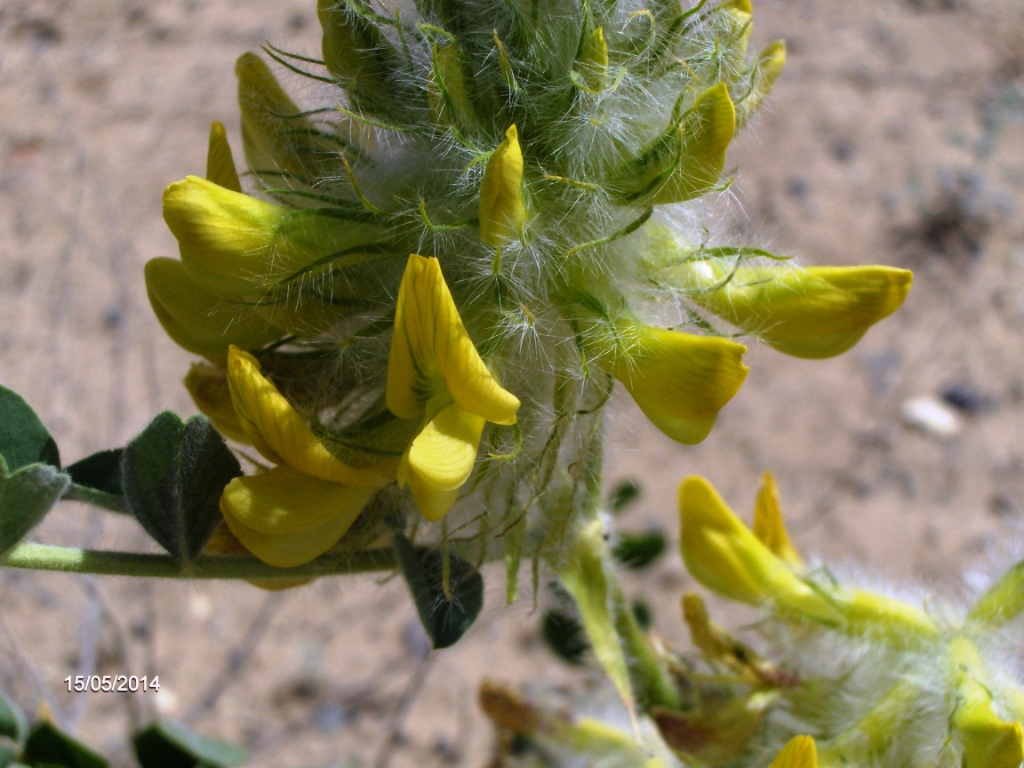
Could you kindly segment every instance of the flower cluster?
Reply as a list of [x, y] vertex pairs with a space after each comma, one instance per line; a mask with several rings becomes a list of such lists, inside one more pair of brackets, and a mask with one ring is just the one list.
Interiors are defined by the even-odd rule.
[[[899, 598], [841, 584], [824, 569], [805, 566], [788, 540], [770, 475], [756, 503], [753, 530], [742, 523], [706, 481], [697, 477], [686, 478], [679, 491], [683, 557], [692, 576], [719, 595], [761, 607], [771, 620], [761, 628], [788, 666], [784, 678], [763, 674], [766, 664], [707, 620], [695, 595], [688, 597], [687, 619], [697, 647], [720, 669], [761, 667], [762, 677], [748, 675], [746, 699], [772, 691], [772, 704], [757, 716], [767, 725], [747, 746], [767, 750], [798, 734], [778, 758], [779, 765], [828, 768], [851, 765], [963, 766], [967, 768], [1018, 768], [1024, 758], [1024, 691], [1016, 658], [1020, 651], [1004, 627], [1024, 609], [1021, 566], [1015, 567], [969, 608], [959, 613], [926, 597], [922, 608]], [[736, 734], [722, 731], [718, 737], [731, 740]]]
[[263, 59], [247, 52], [237, 62], [242, 142], [248, 167], [245, 192], [222, 126], [213, 123], [205, 178], [191, 176], [166, 188], [163, 214], [180, 247], [180, 259], [154, 258], [145, 272], [154, 313], [174, 342], [209, 361], [195, 366], [186, 381], [196, 402], [226, 436], [251, 443], [274, 467], [230, 483], [221, 502], [225, 519], [241, 543], [266, 562], [281, 565], [304, 563], [336, 545], [369, 509], [394, 529], [411, 524], [413, 506], [478, 559], [553, 548], [601, 462], [600, 412], [618, 380], [659, 430], [686, 445], [702, 441], [746, 377], [738, 335], [750, 335], [787, 354], [814, 359], [839, 354], [900, 305], [910, 287], [910, 273], [887, 267], [799, 268], [760, 249], [709, 243], [705, 230], [680, 224], [701, 196], [722, 190], [727, 146], [768, 94], [786, 59], [781, 42], [748, 56], [752, 11], [749, 0], [701, 1], [685, 10], [677, 0], [551, 0], [416, 0], [416, 11], [383, 8], [367, 0], [319, 0], [322, 59], [265, 49], [270, 58], [313, 84], [302, 108], [289, 97]]

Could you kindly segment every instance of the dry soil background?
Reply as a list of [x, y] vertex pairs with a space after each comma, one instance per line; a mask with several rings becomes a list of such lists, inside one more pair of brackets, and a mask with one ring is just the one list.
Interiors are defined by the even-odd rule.
[[[915, 286], [905, 307], [843, 358], [817, 363], [789, 360], [766, 349], [752, 349], [748, 382], [703, 446], [671, 445], [625, 402], [613, 418], [614, 476], [639, 478], [645, 493], [625, 522], [632, 528], [659, 523], [674, 532], [674, 489], [683, 474], [706, 473], [739, 510], [749, 510], [761, 470], [774, 469], [800, 545], [861, 572], [916, 579], [937, 594], [964, 594], [979, 586], [992, 566], [1024, 553], [1024, 11], [1020, 0], [762, 0], [756, 4], [755, 41], [788, 40], [790, 61], [765, 112], [730, 151], [739, 179], [710, 219], [717, 228], [813, 263], [889, 263], [915, 269]], [[145, 260], [176, 250], [159, 212], [164, 185], [204, 167], [208, 123], [218, 118], [237, 139], [232, 61], [265, 39], [315, 55], [318, 42], [313, 0], [4, 0], [0, 5], [0, 381], [26, 395], [57, 438], [67, 461], [126, 442], [160, 409], [193, 410], [180, 382], [190, 359], [162, 334], [148, 308], [141, 274]], [[483, 765], [491, 737], [475, 706], [475, 686], [484, 674], [511, 682], [572, 679], [537, 643], [537, 618], [528, 599], [501, 612], [502, 579], [489, 573], [486, 615], [456, 648], [427, 656], [411, 604], [398, 581], [337, 580], [274, 596], [235, 584], [133, 582], [0, 571], [0, 689], [32, 712], [47, 702], [57, 719], [95, 747], [127, 763], [126, 728], [157, 712], [245, 744], [258, 766]], [[70, 503], [55, 511], [35, 536], [51, 542], [120, 549], [146, 545], [134, 526]], [[689, 581], [671, 555], [632, 588], [655, 605], [662, 634], [683, 643], [677, 598]], [[66, 694], [64, 676], [91, 672], [160, 675], [160, 695]], [[946, 438], [903, 423], [903, 406], [921, 395], [947, 401], [960, 425]]]

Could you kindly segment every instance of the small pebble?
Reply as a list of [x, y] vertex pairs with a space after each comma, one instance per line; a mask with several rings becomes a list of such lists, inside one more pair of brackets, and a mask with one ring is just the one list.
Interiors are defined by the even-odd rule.
[[935, 397], [925, 396], [908, 400], [903, 404], [901, 416], [904, 424], [921, 430], [927, 433], [940, 438], [948, 438], [957, 434], [960, 430], [960, 422], [954, 410]]
[[966, 384], [952, 384], [944, 389], [941, 396], [944, 402], [963, 413], [975, 415], [989, 409], [992, 405], [990, 399], [970, 385]]

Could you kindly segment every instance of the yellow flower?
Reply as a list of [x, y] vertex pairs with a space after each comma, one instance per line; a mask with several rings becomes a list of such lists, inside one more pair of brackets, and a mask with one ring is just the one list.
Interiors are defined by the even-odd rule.
[[703, 440], [713, 427], [719, 410], [737, 393], [748, 371], [741, 358], [746, 350], [744, 346], [723, 338], [699, 336], [637, 324], [632, 326], [620, 325], [618, 334], [625, 339], [626, 351], [615, 355], [612, 373], [627, 389], [643, 412], [660, 430], [673, 439], [684, 444], [694, 444]]
[[[773, 551], [731, 511], [712, 486], [703, 478], [692, 476], [683, 481], [679, 490], [682, 556], [690, 573], [705, 586], [731, 599], [756, 605], [763, 605], [853, 634], [871, 634], [882, 636], [895, 645], [917, 645], [938, 635], [938, 627], [926, 613], [907, 603], [868, 591], [814, 583]], [[789, 539], [784, 530], [773, 533], [774, 540]]]
[[768, 549], [736, 516], [707, 481], [697, 476], [685, 478], [679, 489], [679, 500], [682, 532], [681, 545], [683, 558], [690, 573], [705, 586], [729, 598], [756, 605], [773, 602], [783, 609], [830, 623], [839, 623], [842, 617], [833, 606]]
[[271, 565], [289, 567], [306, 563], [330, 549], [346, 533], [378, 489], [390, 480], [376, 468], [355, 468], [344, 463], [329, 451], [272, 383], [260, 373], [260, 365], [251, 355], [232, 346], [228, 356], [228, 384], [233, 404], [242, 430], [260, 453], [278, 466], [261, 474], [236, 478], [226, 487], [221, 498], [221, 510], [231, 531], [255, 555]]
[[310, 272], [323, 261], [327, 269], [331, 258], [374, 242], [379, 236], [379, 229], [371, 224], [348, 221], [319, 215], [312, 211], [298, 211], [225, 188], [211, 181], [192, 176], [168, 186], [164, 194], [164, 218], [179, 244], [181, 257], [189, 277], [208, 293], [225, 298], [257, 297], [277, 285]]
[[480, 234], [483, 242], [491, 246], [499, 246], [504, 242], [520, 237], [522, 227], [526, 221], [527, 213], [522, 192], [524, 161], [518, 138], [517, 128], [514, 123], [508, 128], [505, 139], [494, 151], [488, 161], [481, 186], [479, 201]]
[[871, 326], [896, 311], [902, 304], [911, 286], [912, 273], [906, 270], [882, 266], [789, 268], [785, 267], [740, 266], [733, 271], [719, 261], [701, 260], [686, 263], [675, 273], [690, 291], [689, 299], [787, 354], [802, 358], [821, 359], [841, 354], [856, 344]]
[[806, 736], [797, 736], [788, 742], [768, 768], [818, 768], [818, 761], [815, 742], [813, 738]]
[[459, 489], [472, 471], [485, 421], [506, 425], [515, 424], [520, 401], [499, 385], [479, 355], [464, 326], [436, 259], [413, 254], [409, 258], [399, 290], [388, 370], [386, 405], [395, 415], [405, 419], [423, 419], [424, 427], [405, 452], [398, 470], [399, 484], [408, 485], [422, 514], [432, 522], [444, 516], [456, 500]]

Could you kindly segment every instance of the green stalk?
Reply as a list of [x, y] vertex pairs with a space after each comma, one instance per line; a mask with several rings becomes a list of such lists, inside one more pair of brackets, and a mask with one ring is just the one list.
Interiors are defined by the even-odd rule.
[[398, 566], [391, 548], [329, 553], [301, 566], [289, 568], [276, 568], [250, 556], [201, 556], [189, 562], [179, 561], [168, 555], [92, 550], [27, 543], [16, 546], [0, 557], [0, 566], [43, 571], [178, 579], [269, 580], [328, 576], [393, 570]]

